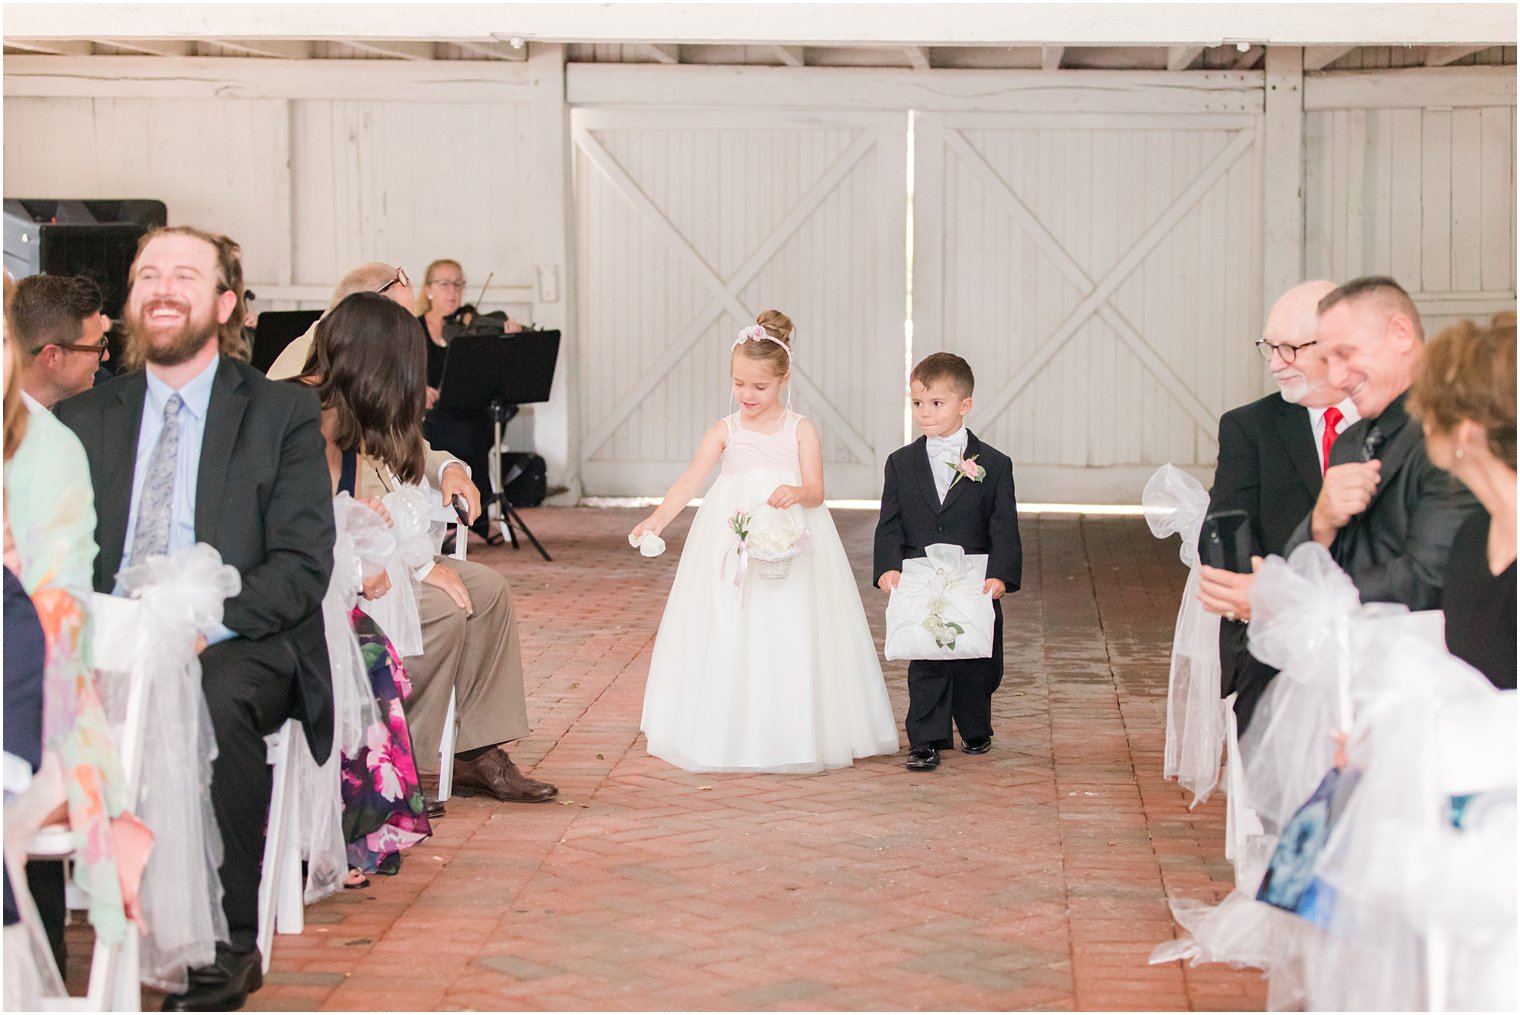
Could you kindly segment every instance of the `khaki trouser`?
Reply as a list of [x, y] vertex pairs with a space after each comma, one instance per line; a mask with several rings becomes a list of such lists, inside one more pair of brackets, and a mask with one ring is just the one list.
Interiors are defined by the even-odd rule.
[[423, 655], [405, 657], [404, 664], [413, 686], [405, 706], [418, 772], [437, 775], [440, 743], [451, 690], [457, 692], [457, 753], [519, 739], [529, 733], [516, 614], [506, 578], [481, 564], [437, 556], [434, 566], [452, 568], [461, 576], [470, 596], [475, 613], [469, 619], [446, 592], [424, 582], [416, 589], [424, 647]]

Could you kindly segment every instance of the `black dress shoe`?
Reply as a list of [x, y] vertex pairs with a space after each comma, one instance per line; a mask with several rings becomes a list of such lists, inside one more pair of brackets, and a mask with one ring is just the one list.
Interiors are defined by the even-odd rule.
[[932, 770], [938, 767], [940, 763], [939, 751], [932, 747], [915, 747], [910, 750], [905, 768], [915, 771], [925, 771]]
[[961, 750], [966, 753], [976, 755], [984, 754], [989, 751], [992, 743], [992, 737], [990, 735], [984, 738], [968, 740], [963, 740]]
[[426, 814], [429, 819], [435, 819], [443, 817], [446, 812], [445, 803], [440, 800], [424, 797], [426, 808]]
[[213, 964], [189, 970], [186, 992], [166, 996], [162, 1007], [163, 1011], [234, 1011], [244, 1007], [248, 995], [262, 987], [262, 958], [257, 946], [245, 952], [237, 952], [220, 943], [216, 947], [216, 958]]

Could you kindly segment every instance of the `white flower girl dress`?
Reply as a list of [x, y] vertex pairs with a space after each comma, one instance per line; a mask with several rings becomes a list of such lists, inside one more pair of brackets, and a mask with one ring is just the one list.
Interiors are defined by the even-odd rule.
[[[782, 512], [765, 505], [778, 484], [801, 484], [796, 426], [802, 417], [787, 410], [781, 428], [770, 434], [743, 429], [738, 412], [726, 418], [727, 434], [719, 475], [693, 519], [653, 650], [641, 724], [651, 754], [691, 772], [812, 772], [851, 765], [856, 758], [897, 752], [897, 728], [853, 574], [828, 509], [794, 506]], [[752, 564], [736, 586], [736, 538], [728, 521], [738, 510], [752, 514], [756, 527], [784, 523], [811, 531], [810, 547], [793, 560], [785, 578], [761, 578]]]

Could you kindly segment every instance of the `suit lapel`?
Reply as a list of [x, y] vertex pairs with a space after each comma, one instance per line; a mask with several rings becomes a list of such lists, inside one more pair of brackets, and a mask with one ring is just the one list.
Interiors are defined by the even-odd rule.
[[936, 507], [939, 503], [938, 493], [934, 483], [930, 464], [927, 457], [926, 438], [921, 436], [909, 446], [909, 459], [908, 466], [918, 484], [927, 504]]
[[[963, 493], [965, 488], [971, 485], [973, 481], [966, 478], [952, 479], [952, 485], [943, 502], [938, 508], [941, 513], [950, 507]], [[980, 443], [968, 428], [967, 435], [967, 442], [964, 457], [968, 459], [980, 454]], [[948, 466], [939, 466], [943, 468]]]
[[[97, 572], [109, 590], [122, 563], [135, 471], [135, 463], [146, 390], [146, 379], [142, 370], [129, 375], [118, 385], [117, 399], [103, 409], [101, 454], [92, 463], [96, 498], [98, 555]], [[116, 519], [116, 524], [108, 526], [100, 519]]]
[[195, 528], [197, 541], [216, 545], [217, 523], [222, 514], [220, 509], [233, 452], [243, 416], [249, 400], [244, 381], [230, 361], [224, 358], [220, 363], [214, 381], [205, 421], [196, 493]]
[[1406, 462], [1423, 435], [1420, 425], [1409, 419], [1393, 438], [1385, 443], [1374, 457], [1381, 463], [1378, 486], [1364, 514], [1370, 511], [1382, 494], [1390, 488], [1392, 479]]
[[1306, 408], [1283, 401], [1275, 416], [1276, 428], [1291, 462], [1300, 475], [1312, 496], [1316, 496], [1322, 485], [1323, 479], [1315, 447], [1313, 430], [1309, 412]]

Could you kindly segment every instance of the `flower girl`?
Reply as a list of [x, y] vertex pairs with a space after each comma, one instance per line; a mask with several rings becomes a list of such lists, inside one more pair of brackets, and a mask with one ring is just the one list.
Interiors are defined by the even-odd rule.
[[856, 757], [895, 753], [898, 742], [895, 722], [852, 570], [824, 501], [822, 457], [818, 435], [811, 423], [782, 404], [781, 393], [790, 379], [792, 321], [772, 309], [739, 334], [731, 353], [732, 390], [740, 409], [707, 429], [689, 468], [668, 490], [660, 506], [630, 533], [631, 542], [650, 542], [687, 504], [716, 464], [722, 469], [693, 519], [653, 650], [641, 722], [650, 753], [689, 771], [811, 772], [850, 765]]

